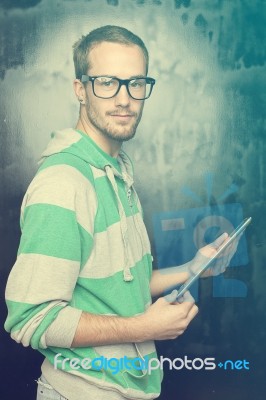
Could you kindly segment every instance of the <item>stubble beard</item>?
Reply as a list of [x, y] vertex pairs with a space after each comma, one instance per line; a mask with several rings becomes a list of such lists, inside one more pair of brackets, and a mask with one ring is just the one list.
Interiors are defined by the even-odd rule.
[[[102, 119], [98, 112], [92, 108], [88, 103], [86, 106], [86, 111], [87, 117], [91, 124], [104, 136], [110, 139], [115, 140], [119, 142], [123, 142], [132, 139], [135, 135], [137, 127], [141, 119], [142, 115], [143, 107], [141, 108], [139, 113], [134, 113], [135, 122], [129, 127], [125, 126], [125, 130], [117, 129], [116, 130], [115, 126], [111, 126], [112, 124], [108, 122], [102, 121]], [[106, 113], [108, 118], [110, 118], [110, 113]], [[123, 127], [123, 124], [119, 125]], [[127, 111], [127, 109], [124, 110]]]

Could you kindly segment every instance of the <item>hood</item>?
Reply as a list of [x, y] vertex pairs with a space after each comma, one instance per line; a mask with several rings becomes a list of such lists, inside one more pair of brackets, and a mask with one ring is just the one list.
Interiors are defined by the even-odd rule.
[[132, 163], [126, 154], [121, 150], [117, 158], [112, 157], [101, 149], [89, 136], [78, 130], [70, 129], [64, 129], [66, 130], [56, 131], [51, 134], [51, 139], [46, 149], [42, 154], [39, 164], [42, 164], [49, 156], [60, 153], [66, 153], [71, 154], [83, 160], [96, 168], [104, 171], [109, 181], [116, 196], [121, 223], [120, 222], [122, 236], [124, 245], [124, 259], [125, 259], [123, 275], [125, 281], [130, 281], [134, 279], [130, 271], [128, 252], [129, 252], [128, 245], [129, 242], [128, 237], [127, 218], [120, 198], [118, 193], [118, 189], [116, 179], [121, 179], [124, 181], [129, 201], [131, 203], [131, 195], [135, 197], [138, 204], [139, 202], [133, 186], [133, 174]]
[[110, 166], [112, 169], [115, 176], [117, 176], [125, 181], [131, 186], [133, 183], [132, 175], [133, 175], [132, 163], [126, 154], [121, 150], [117, 158], [112, 157], [106, 153], [87, 135], [81, 131], [70, 128], [64, 130], [56, 131], [51, 134], [51, 139], [46, 149], [42, 154], [39, 164], [42, 164], [46, 158], [54, 154], [63, 153], [71, 154], [79, 158], [99, 169], [106, 170], [106, 166]]

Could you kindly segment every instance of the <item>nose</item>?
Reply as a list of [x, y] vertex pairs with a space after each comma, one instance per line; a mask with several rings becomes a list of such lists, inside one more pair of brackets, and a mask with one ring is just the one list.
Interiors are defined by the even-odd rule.
[[122, 84], [119, 91], [115, 97], [115, 105], [118, 106], [126, 107], [129, 105], [130, 101], [130, 97], [129, 95], [125, 84]]

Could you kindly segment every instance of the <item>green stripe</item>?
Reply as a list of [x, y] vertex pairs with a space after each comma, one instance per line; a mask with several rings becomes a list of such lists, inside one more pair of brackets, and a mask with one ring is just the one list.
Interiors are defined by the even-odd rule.
[[26, 207], [24, 214], [24, 221], [21, 240], [18, 252], [18, 254], [25, 253], [33, 253], [46, 255], [76, 261], [80, 261], [81, 257], [81, 245], [79, 235], [80, 227], [76, 220], [74, 212], [55, 205], [43, 204], [35, 204]]
[[[116, 169], [120, 172], [121, 172], [121, 168], [117, 158], [113, 157], [107, 153], [102, 150], [89, 136], [80, 130], [75, 130], [82, 136], [82, 140], [80, 141], [84, 146], [85, 147], [90, 150], [87, 156], [87, 158], [91, 161], [88, 161], [95, 165], [95, 161], [96, 161], [97, 167], [102, 169], [106, 163], [110, 164]], [[80, 143], [78, 142], [74, 145], [78, 147], [77, 148], [78, 155], [80, 156]]]
[[[106, 176], [95, 179], [95, 186], [97, 195], [99, 200], [97, 213], [95, 220], [95, 232], [97, 233], [105, 231], [110, 226], [120, 221], [120, 218], [116, 196], [113, 188], [109, 180]], [[118, 189], [118, 193], [126, 215], [128, 217], [133, 215], [139, 212], [132, 195], [131, 196], [132, 207], [130, 206], [126, 191], [124, 182], [120, 179], [116, 179]]]
[[48, 302], [38, 305], [34, 304], [22, 303], [10, 300], [6, 300], [8, 311], [8, 317], [5, 323], [5, 329], [9, 332], [11, 331], [15, 332], [19, 330], [32, 318], [39, 312], [45, 308], [50, 303]]
[[81, 270], [87, 262], [90, 256], [93, 246], [93, 239], [91, 235], [79, 224], [78, 225], [80, 237], [81, 255]]
[[88, 312], [103, 314], [115, 314], [126, 317], [131, 316], [137, 313], [141, 313], [145, 311], [144, 306], [151, 301], [149, 282], [151, 270], [151, 259], [150, 255], [147, 255], [133, 267], [130, 270], [134, 278], [131, 282], [125, 282], [123, 278], [123, 271], [118, 272], [110, 277], [93, 279], [87, 278], [78, 278], [77, 283], [72, 300], [74, 306]]
[[[34, 320], [35, 315], [42, 311], [48, 306], [50, 302], [46, 302], [42, 304], [36, 305], [35, 304], [23, 303], [7, 300], [8, 317], [5, 323], [5, 327], [6, 331], [14, 333], [21, 330], [31, 319]], [[40, 346], [39, 342], [40, 342], [41, 337], [45, 331], [50, 325], [56, 317], [58, 313], [62, 310], [63, 306], [56, 306], [49, 310], [48, 314], [43, 318], [41, 323], [35, 331], [30, 340], [31, 345], [34, 349], [38, 349]]]
[[[83, 348], [72, 348], [72, 349], [53, 347], [48, 348], [40, 351], [50, 362], [55, 368], [60, 369], [66, 371], [75, 371], [69, 366], [70, 361], [74, 358], [78, 358], [81, 360], [85, 358], [89, 358], [92, 360], [98, 356], [94, 349], [89, 347]], [[92, 370], [93, 369], [87, 370], [81, 370], [80, 368], [79, 372], [83, 373], [97, 379], [102, 379], [102, 371]], [[55, 359], [55, 355], [60, 354], [61, 352], [62, 356], [60, 356]], [[68, 358], [64, 364], [61, 362]]]
[[107, 177], [102, 177], [95, 180], [95, 185], [96, 191], [98, 198], [98, 208], [97, 213], [95, 219], [95, 233], [101, 232], [106, 230], [108, 226], [118, 222], [120, 219], [118, 208], [117, 200], [113, 189]]
[[61, 152], [63, 153], [54, 154], [46, 158], [46, 159], [39, 168], [38, 173], [45, 169], [49, 167], [60, 165], [67, 165], [72, 167], [79, 171], [82, 175], [90, 181], [93, 186], [94, 184], [94, 179], [90, 164], [89, 164], [77, 156], [69, 153], [67, 153]]

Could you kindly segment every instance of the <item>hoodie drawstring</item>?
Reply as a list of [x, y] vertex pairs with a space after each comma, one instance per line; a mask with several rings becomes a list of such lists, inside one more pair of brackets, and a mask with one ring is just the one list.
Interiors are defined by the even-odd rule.
[[123, 273], [124, 279], [124, 281], [131, 281], [133, 280], [133, 276], [130, 271], [129, 259], [128, 252], [129, 252], [128, 245], [128, 236], [127, 221], [124, 209], [118, 193], [118, 188], [115, 179], [113, 171], [110, 165], [106, 165], [105, 170], [107, 177], [109, 180], [112, 186], [116, 196], [118, 205], [118, 209], [121, 221], [120, 222], [122, 237], [124, 245], [124, 257], [125, 261]]

